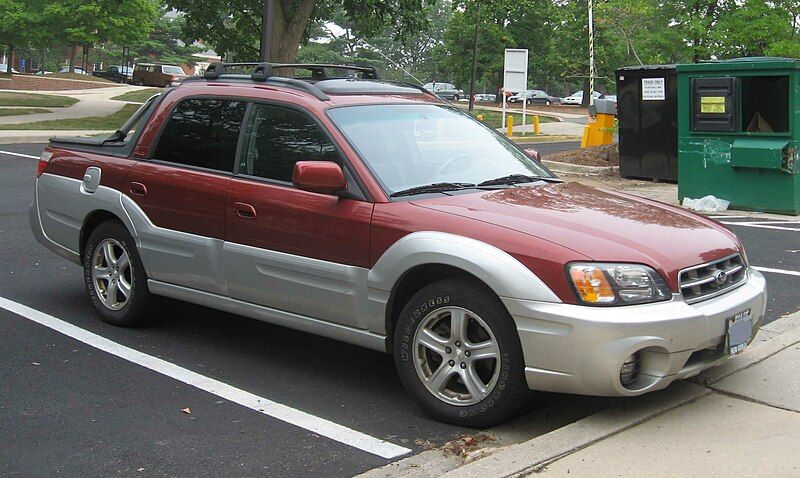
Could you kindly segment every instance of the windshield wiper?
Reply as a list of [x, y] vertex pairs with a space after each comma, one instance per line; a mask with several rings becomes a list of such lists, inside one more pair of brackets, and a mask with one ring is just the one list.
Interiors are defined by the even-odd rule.
[[440, 182], [431, 184], [414, 187], [398, 191], [391, 194], [390, 197], [396, 197], [427, 193], [431, 193], [467, 189], [476, 187], [476, 185], [472, 183], [452, 182]]
[[527, 175], [521, 174], [512, 174], [501, 177], [484, 181], [478, 184], [478, 186], [508, 185], [537, 181], [558, 182], [564, 182], [558, 178]]

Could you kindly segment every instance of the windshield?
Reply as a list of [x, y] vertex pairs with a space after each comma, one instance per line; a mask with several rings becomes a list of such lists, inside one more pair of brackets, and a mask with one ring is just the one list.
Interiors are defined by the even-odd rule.
[[162, 66], [162, 72], [164, 73], [176, 75], [183, 75], [184, 71], [179, 67], [175, 66]]
[[447, 106], [430, 104], [407, 105], [373, 105], [341, 107], [328, 110], [328, 115], [347, 138], [388, 194], [420, 186], [443, 182], [476, 184], [496, 178], [515, 174], [532, 176], [553, 177], [547, 170], [495, 131], [463, 112]]

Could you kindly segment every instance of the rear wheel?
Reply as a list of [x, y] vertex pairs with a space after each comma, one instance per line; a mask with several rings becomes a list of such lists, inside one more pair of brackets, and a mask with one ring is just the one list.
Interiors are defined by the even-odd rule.
[[105, 322], [120, 326], [131, 326], [143, 323], [146, 319], [151, 297], [146, 283], [147, 278], [132, 237], [124, 226], [117, 221], [109, 221], [99, 225], [91, 234], [86, 245], [83, 259], [85, 283], [90, 300]]
[[453, 101], [455, 102], [459, 101], [460, 97], [457, 94], [453, 96]]
[[490, 292], [468, 280], [448, 280], [437, 282], [425, 287], [412, 297], [403, 309], [395, 330], [394, 345], [395, 362], [402, 383], [425, 412], [442, 421], [466, 427], [484, 427], [496, 424], [518, 409], [528, 393], [524, 375], [524, 365], [521, 347], [515, 325], [499, 299]]

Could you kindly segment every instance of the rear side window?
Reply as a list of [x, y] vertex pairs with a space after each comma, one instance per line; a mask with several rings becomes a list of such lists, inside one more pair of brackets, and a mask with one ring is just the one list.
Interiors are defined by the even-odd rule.
[[319, 125], [306, 115], [293, 109], [270, 105], [256, 104], [253, 108], [244, 150], [239, 166], [239, 173], [284, 182], [291, 182], [294, 164], [299, 161], [332, 161], [339, 162], [339, 157], [334, 146], [323, 132]]
[[247, 103], [240, 101], [195, 98], [182, 101], [173, 111], [164, 128], [153, 155], [154, 159], [185, 165], [227, 172], [232, 172], [234, 167], [238, 138]]

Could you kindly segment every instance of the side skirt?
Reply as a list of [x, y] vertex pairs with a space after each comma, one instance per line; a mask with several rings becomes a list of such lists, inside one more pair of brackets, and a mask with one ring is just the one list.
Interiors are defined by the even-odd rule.
[[371, 349], [380, 352], [387, 352], [386, 337], [366, 330], [357, 329], [271, 308], [185, 287], [149, 279], [148, 286], [151, 293], [232, 313], [297, 330], [322, 336]]

